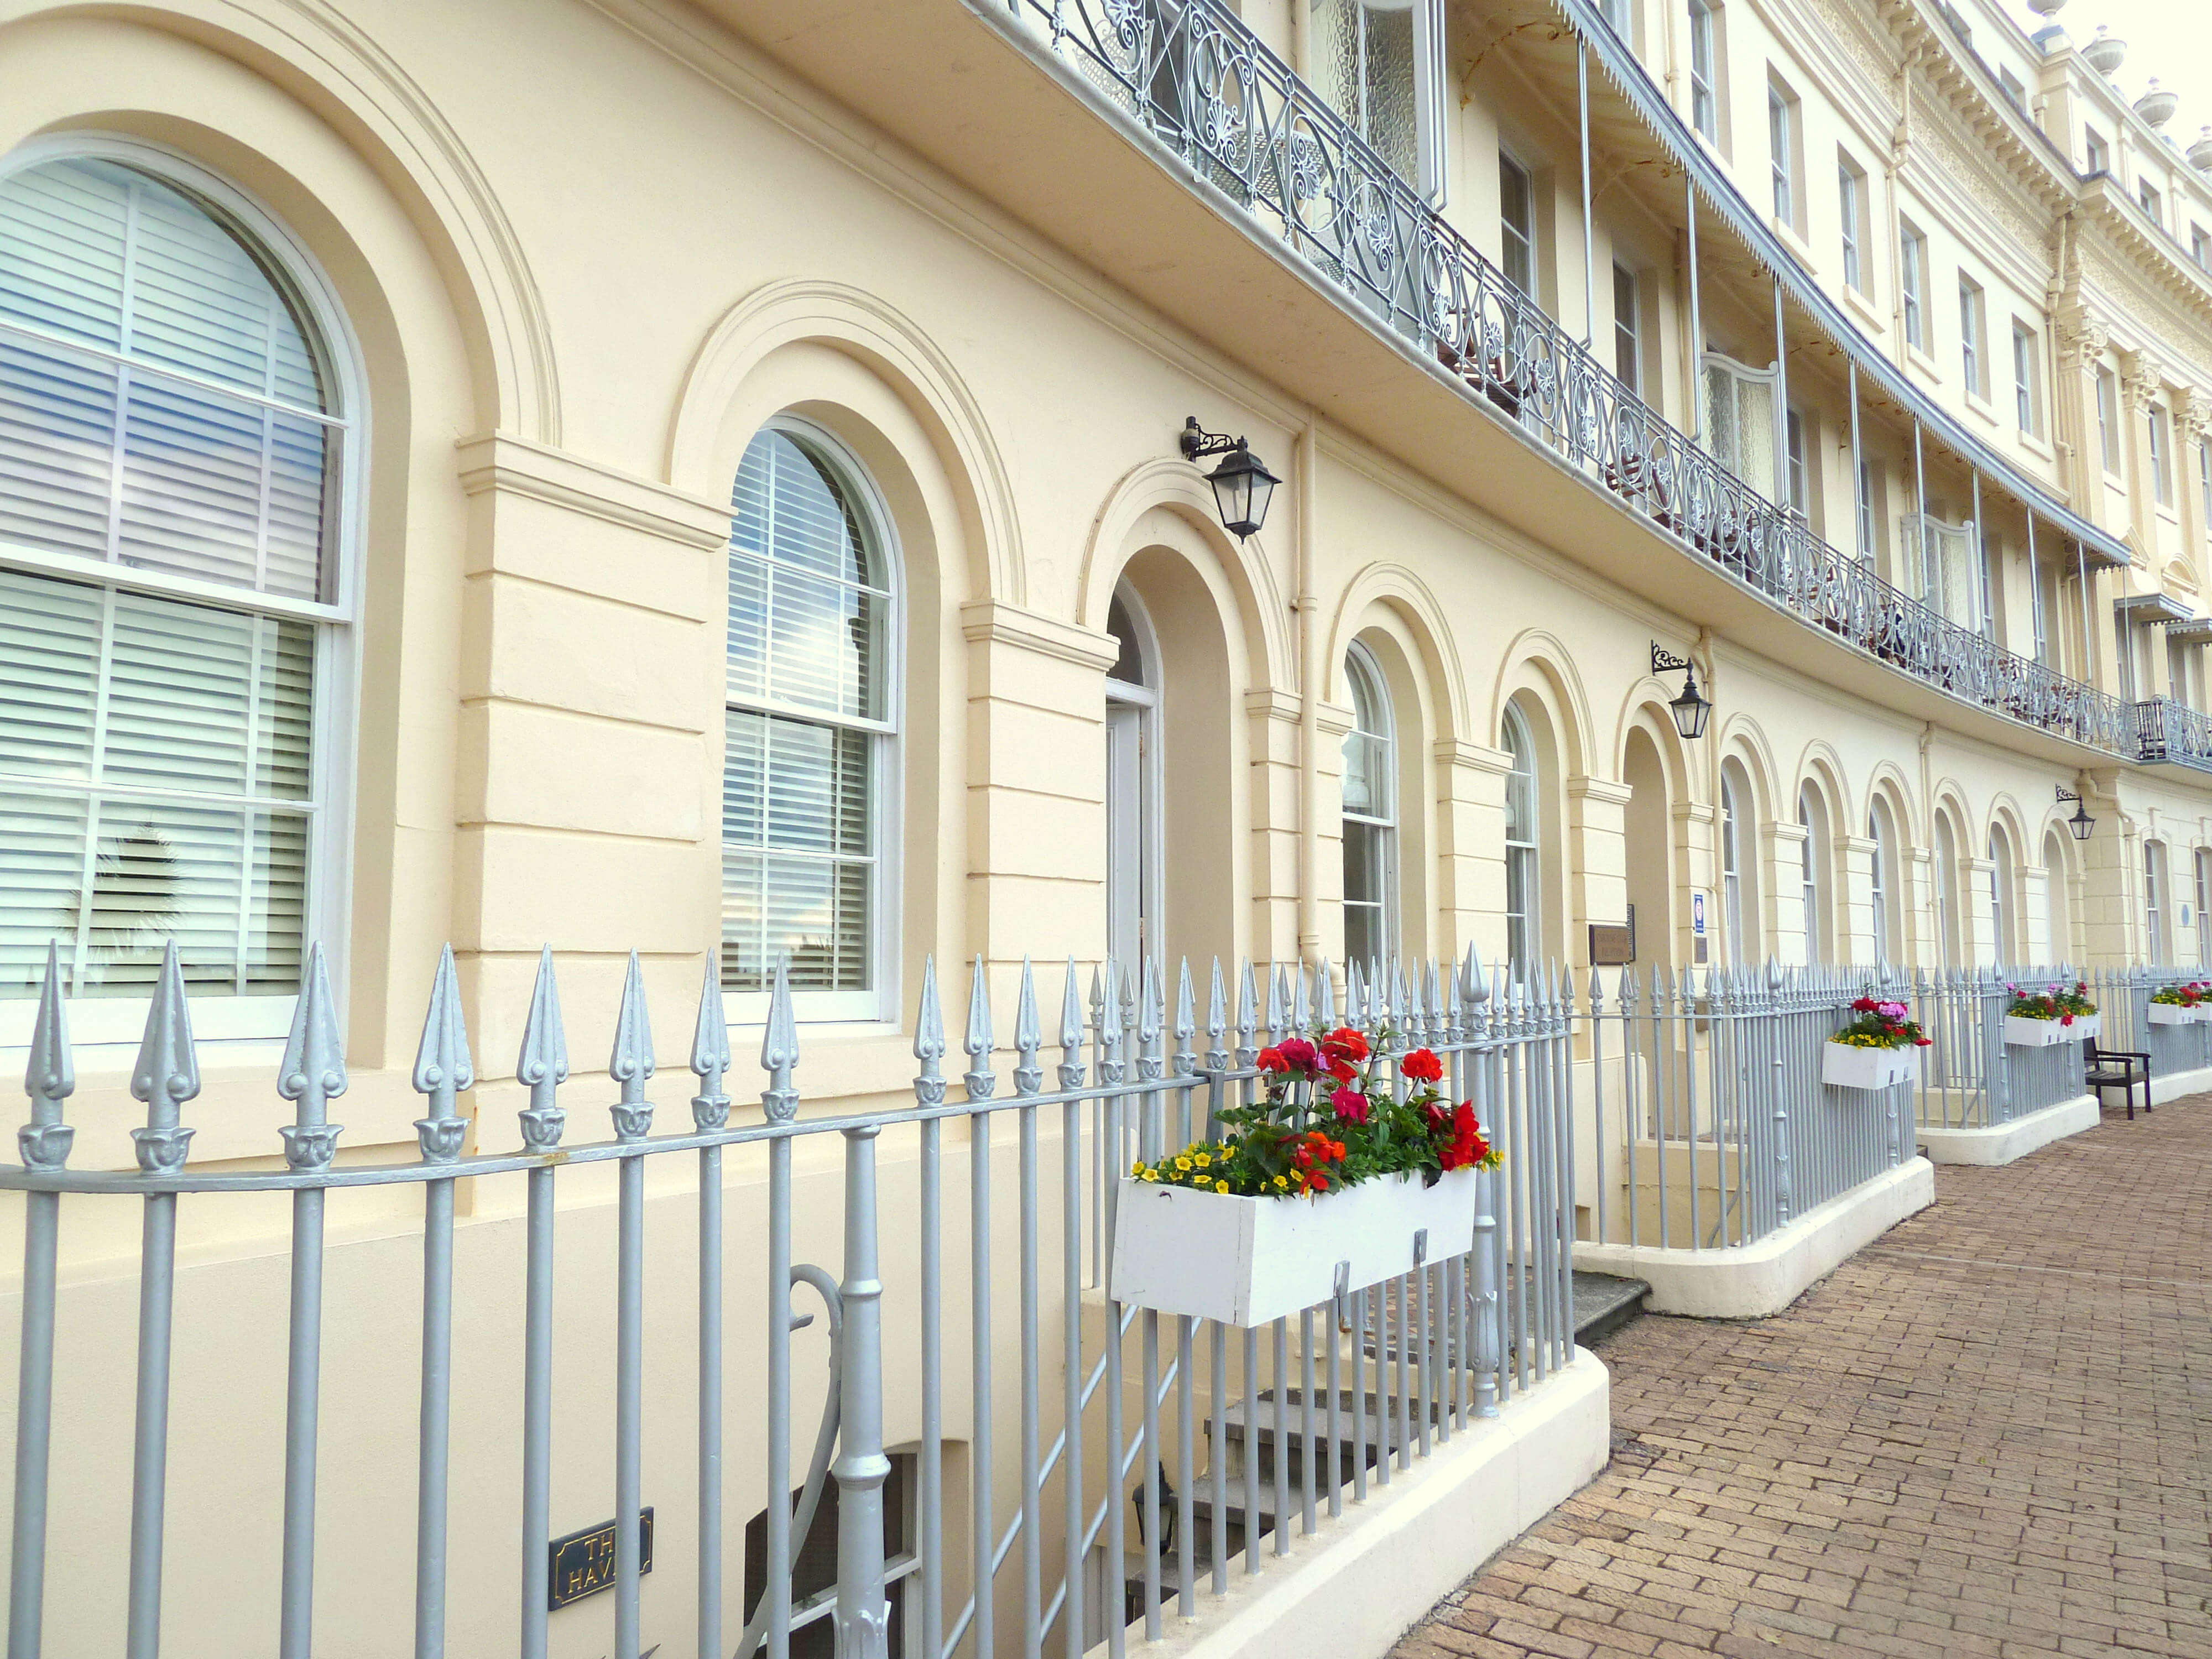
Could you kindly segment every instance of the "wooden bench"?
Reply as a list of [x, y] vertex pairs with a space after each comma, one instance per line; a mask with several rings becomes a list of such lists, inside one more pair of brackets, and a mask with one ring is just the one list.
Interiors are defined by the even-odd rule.
[[2087, 1045], [2085, 1083], [2097, 1092], [2101, 1109], [2104, 1091], [2115, 1086], [2122, 1089], [2130, 1121], [2135, 1115], [2135, 1090], [2139, 1083], [2142, 1092], [2144, 1111], [2147, 1116], [2152, 1110], [2150, 1093], [2151, 1057], [2148, 1052], [2109, 1050], [2096, 1047], [2094, 1043]]

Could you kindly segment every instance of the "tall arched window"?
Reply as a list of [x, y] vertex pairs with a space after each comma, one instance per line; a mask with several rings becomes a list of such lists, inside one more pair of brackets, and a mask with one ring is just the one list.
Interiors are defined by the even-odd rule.
[[1504, 742], [1511, 761], [1506, 781], [1504, 842], [1506, 872], [1507, 944], [1509, 960], [1516, 970], [1532, 969], [1541, 941], [1539, 848], [1540, 821], [1535, 746], [1524, 716], [1509, 703], [1503, 723]]
[[2008, 840], [2000, 827], [1992, 826], [1990, 841], [1990, 889], [1993, 943], [1996, 961], [2006, 963], [2015, 963], [2020, 958], [2015, 927], [2014, 864]]
[[2166, 871], [2163, 844], [2154, 842], [2144, 842], [2144, 887], [2147, 956], [2153, 964], [2162, 964], [2167, 960], [2163, 928], [2163, 907]]
[[2055, 826], [2046, 832], [2043, 859], [2048, 920], [2049, 956], [2053, 963], [2071, 961], [2075, 954], [2070, 870], [2064, 836]]
[[723, 793], [723, 981], [730, 990], [757, 993], [769, 983], [777, 957], [788, 955], [792, 986], [810, 1018], [866, 1018], [881, 1012], [889, 952], [890, 902], [885, 860], [896, 706], [894, 567], [887, 522], [857, 463], [818, 428], [779, 420], [754, 436], [735, 478], [731, 528]]
[[1741, 968], [1759, 956], [1761, 931], [1759, 921], [1759, 880], [1756, 865], [1756, 833], [1750, 814], [1752, 798], [1749, 783], [1738, 761], [1724, 761], [1722, 771], [1722, 807], [1723, 911], [1729, 963]]
[[1887, 804], [1877, 797], [1869, 809], [1868, 833], [1871, 845], [1870, 868], [1871, 917], [1875, 962], [1883, 964], [1893, 963], [1893, 939], [1889, 908], [1895, 885], [1893, 842]]
[[2196, 946], [2197, 966], [2212, 969], [2212, 910], [2208, 910], [2208, 905], [2212, 903], [2212, 849], [2197, 848], [2193, 854], [2196, 907]]
[[1934, 884], [1937, 911], [1939, 947], [1944, 964], [1952, 968], [1962, 965], [1957, 882], [1958, 870], [1958, 843], [1948, 813], [1939, 811], [1936, 817], [1936, 863]]
[[[337, 313], [302, 252], [237, 191], [167, 155], [116, 142], [40, 141], [0, 165], [0, 1000], [34, 994], [49, 940], [58, 941], [71, 995], [122, 1000], [145, 998], [171, 939], [196, 995], [234, 998], [195, 1012], [203, 1036], [281, 1034], [308, 941], [335, 926], [343, 909], [336, 850], [342, 847], [350, 585], [343, 555], [357, 416]], [[125, 1000], [86, 1011], [79, 1038], [118, 1040], [136, 1019]], [[0, 1043], [29, 1015], [21, 1002], [0, 1017]]]
[[1393, 719], [1386, 687], [1376, 663], [1364, 646], [1352, 645], [1345, 664], [1354, 712], [1354, 726], [1343, 743], [1343, 900], [1346, 959], [1363, 964], [1387, 961], [1395, 953], [1397, 902], [1396, 764]]
[[1797, 820], [1803, 833], [1800, 850], [1804, 959], [1808, 965], [1828, 961], [1831, 954], [1827, 910], [1826, 873], [1829, 865], [1827, 824], [1825, 802], [1809, 783], [1801, 788]]

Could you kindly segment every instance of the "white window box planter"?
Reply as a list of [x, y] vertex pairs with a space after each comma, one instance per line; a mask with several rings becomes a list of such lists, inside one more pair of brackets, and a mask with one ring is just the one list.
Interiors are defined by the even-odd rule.
[[1425, 1230], [1425, 1261], [1438, 1262], [1473, 1249], [1479, 1171], [1466, 1170], [1447, 1173], [1426, 1188], [1417, 1175], [1385, 1177], [1312, 1199], [1240, 1197], [1121, 1178], [1109, 1286], [1114, 1299], [1157, 1311], [1209, 1318], [1239, 1328], [1259, 1325], [1327, 1301], [1338, 1287], [1337, 1264], [1350, 1264], [1345, 1288], [1356, 1291], [1410, 1271], [1415, 1264], [1415, 1235]]
[[1898, 1048], [1874, 1048], [1831, 1042], [1824, 1045], [1822, 1079], [1825, 1084], [1862, 1090], [1881, 1090], [1917, 1079], [1919, 1049], [1911, 1044]]
[[2004, 1018], [2004, 1041], [2008, 1045], [2034, 1048], [2084, 1042], [2101, 1036], [2101, 1017], [2098, 1014], [2076, 1016], [2070, 1025], [2063, 1024], [2058, 1018], [2041, 1019], [2008, 1016]]
[[2148, 1022], [2154, 1025], [2185, 1025], [2203, 1023], [2204, 1011], [2183, 1006], [2153, 1002], [2148, 1006]]

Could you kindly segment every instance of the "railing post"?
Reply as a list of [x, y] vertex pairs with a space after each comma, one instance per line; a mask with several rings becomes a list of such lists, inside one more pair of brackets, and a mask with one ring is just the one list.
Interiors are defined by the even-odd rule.
[[[417, 1552], [416, 1598], [416, 1659], [441, 1659], [446, 1640], [454, 1178], [447, 1176], [425, 1182], [422, 1366], [418, 1431]], [[447, 1166], [458, 1160], [468, 1126], [458, 1111], [457, 1096], [475, 1083], [452, 949], [449, 944], [441, 950], [411, 1080], [414, 1088], [429, 1099], [426, 1117], [416, 1121], [420, 1155], [426, 1164]]]
[[[177, 1194], [156, 1190], [145, 1196], [143, 1224], [131, 1543], [125, 1652], [128, 1659], [157, 1659], [160, 1636]], [[178, 951], [173, 940], [167, 947], [131, 1084], [131, 1094], [148, 1107], [147, 1126], [131, 1130], [139, 1170], [148, 1176], [173, 1176], [183, 1170], [193, 1131], [180, 1125], [180, 1106], [198, 1094], [201, 1082]]]
[[[545, 1652], [549, 1603], [553, 1328], [554, 1170], [550, 1164], [531, 1169], [527, 1177], [523, 1478], [521, 1648], [525, 1659], [540, 1659]], [[556, 1149], [565, 1125], [565, 1112], [557, 1103], [558, 1085], [568, 1077], [568, 1060], [550, 945], [543, 948], [516, 1067], [517, 1080], [530, 1090], [530, 1104], [519, 1114], [524, 1147], [532, 1154], [547, 1154]]]
[[643, 1092], [656, 1066], [638, 953], [629, 953], [609, 1065], [609, 1075], [619, 1086], [620, 1098], [610, 1109], [617, 1141], [630, 1150], [618, 1160], [617, 1316], [616, 1347], [616, 1659], [638, 1659], [641, 1561], [642, 1360], [645, 1243], [644, 1144], [650, 1133], [653, 1109]]
[[[720, 1659], [724, 1648], [723, 1538], [724, 1534], [724, 1378], [723, 1148], [711, 1144], [700, 1149], [699, 1229], [699, 1393], [697, 1524], [700, 1567], [697, 1595], [699, 1659]], [[695, 1130], [703, 1134], [725, 1129], [732, 1103], [723, 1085], [732, 1060], [717, 953], [709, 951], [705, 963], [689, 1066], [700, 1085], [690, 1103]]]
[[1767, 999], [1765, 1024], [1773, 1048], [1772, 1068], [1775, 1191], [1778, 1229], [1789, 1224], [1792, 1209], [1792, 1177], [1786, 1064], [1787, 1035], [1782, 995], [1783, 976], [1778, 963], [1770, 956], [1767, 966]]
[[[8, 1659], [36, 1659], [40, 1651], [60, 1194], [33, 1190], [26, 1194], [24, 1270], [11, 1556]], [[31, 1103], [31, 1122], [18, 1130], [19, 1152], [27, 1171], [56, 1173], [64, 1167], [75, 1131], [63, 1121], [63, 1103], [76, 1087], [57, 947], [51, 940], [24, 1081]]]
[[[872, 1121], [846, 1128], [845, 1273], [839, 1290], [845, 1319], [840, 1384], [840, 1453], [831, 1470], [838, 1486], [838, 1576], [835, 1620], [836, 1659], [883, 1659], [888, 1652], [888, 1608], [884, 1586], [883, 1486], [890, 1468], [882, 1447], [881, 1302], [877, 1231], [876, 1146], [880, 1127]], [[990, 1591], [987, 1577], [978, 1582], [978, 1609]], [[978, 1572], [988, 1574], [988, 1556]]]

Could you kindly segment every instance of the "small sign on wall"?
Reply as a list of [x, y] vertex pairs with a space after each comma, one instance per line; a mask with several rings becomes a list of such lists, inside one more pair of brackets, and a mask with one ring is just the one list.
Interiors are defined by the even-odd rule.
[[1636, 957], [1635, 906], [1629, 905], [1626, 921], [1616, 924], [1590, 923], [1589, 929], [1590, 964], [1595, 967], [1617, 967], [1632, 964]]
[[[617, 1522], [611, 1522], [554, 1540], [550, 1544], [549, 1607], [557, 1609], [613, 1586], [617, 1576]], [[653, 1569], [653, 1507], [646, 1505], [640, 1513], [640, 1571], [642, 1576]]]

